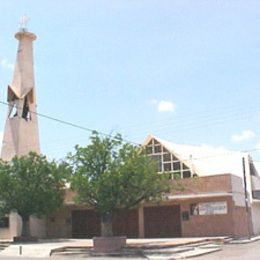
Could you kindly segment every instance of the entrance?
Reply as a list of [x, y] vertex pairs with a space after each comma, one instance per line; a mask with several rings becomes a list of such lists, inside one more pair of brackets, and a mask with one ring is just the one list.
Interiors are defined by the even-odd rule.
[[[100, 217], [95, 211], [91, 210], [76, 210], [72, 212], [72, 238], [92, 238], [95, 236], [101, 236], [101, 224]], [[122, 211], [117, 214], [113, 219], [113, 232], [115, 236], [126, 236], [129, 238], [138, 238], [138, 210], [132, 210], [130, 211]]]
[[145, 237], [148, 238], [164, 238], [177, 237], [181, 237], [181, 225], [180, 206], [178, 205], [175, 205], [171, 206], [165, 206], [149, 207], [145, 207], [144, 210], [144, 221]]

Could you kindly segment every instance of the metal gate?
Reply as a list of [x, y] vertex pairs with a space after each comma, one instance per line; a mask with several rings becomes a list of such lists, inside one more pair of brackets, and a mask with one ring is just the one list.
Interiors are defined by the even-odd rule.
[[95, 236], [100, 236], [101, 232], [100, 222], [100, 218], [98, 214], [95, 211], [91, 210], [74, 210], [76, 211], [72, 211], [72, 237], [75, 238], [92, 238]]
[[177, 237], [181, 237], [181, 225], [180, 206], [178, 205], [175, 205], [171, 206], [165, 206], [149, 207], [145, 207], [144, 210], [144, 219], [145, 237], [148, 238], [162, 238]]
[[[72, 212], [72, 238], [91, 238], [95, 236], [101, 236], [101, 224], [100, 217], [95, 211], [91, 210], [76, 210]], [[122, 211], [117, 214], [113, 219], [113, 231], [114, 235], [119, 236], [126, 236], [130, 238], [134, 238], [138, 237], [138, 210], [132, 210], [130, 211]]]

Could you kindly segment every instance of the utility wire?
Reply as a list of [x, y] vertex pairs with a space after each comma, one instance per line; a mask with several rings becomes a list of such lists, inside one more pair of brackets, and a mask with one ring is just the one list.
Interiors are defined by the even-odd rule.
[[[40, 117], [54, 121], [62, 124], [70, 126], [76, 128], [86, 131], [91, 132], [96, 132], [101, 135], [112, 138], [113, 136], [112, 134], [108, 134], [97, 130], [85, 127], [74, 123], [57, 118], [40, 113], [33, 111], [31, 111], [29, 112], [37, 115]], [[122, 138], [123, 141], [129, 143], [131, 143], [135, 145], [141, 145], [139, 144]], [[5, 105], [9, 107], [12, 106], [6, 102], [0, 100], [0, 104], [1, 104]], [[17, 109], [22, 110], [22, 107], [16, 107]]]
[[209, 110], [208, 113], [207, 113], [201, 111], [197, 113], [192, 113], [186, 114], [186, 116], [185, 117], [176, 115], [162, 119], [156, 119], [156, 121], [149, 121], [135, 124], [125, 125], [124, 127], [136, 129], [144, 128], [148, 125], [151, 125], [160, 128], [164, 128], [169, 126], [178, 127], [188, 126], [193, 124], [196, 123], [198, 118], [203, 120], [206, 121], [214, 122], [216, 120], [220, 121], [223, 117], [224, 118], [228, 119], [230, 117], [234, 118], [235, 117], [241, 117], [241, 115], [245, 115], [252, 114], [252, 112], [260, 111], [259, 107], [258, 107], [251, 105], [245, 109], [244, 108], [242, 112], [237, 111], [239, 107], [231, 106], [221, 107], [221, 108], [220, 112], [219, 110], [217, 115], [213, 115]]
[[[67, 121], [57, 118], [43, 114], [38, 112], [32, 111], [30, 111], [30, 112], [39, 116], [40, 117], [50, 120], [66, 125], [83, 130], [88, 132], [92, 132], [94, 131], [101, 135], [109, 137], [113, 137], [113, 135], [111, 134], [109, 134], [86, 127]], [[260, 151], [260, 148], [254, 148], [256, 149], [250, 148], [252, 149], [248, 149], [241, 151], [228, 151], [225, 153], [212, 155], [192, 158], [195, 160], [198, 160], [210, 158], [215, 157], [220, 157], [230, 155], [234, 153], [242, 152], [246, 153]], [[121, 139], [125, 142], [131, 143], [135, 145], [140, 145], [142, 144], [134, 142], [126, 139]], [[6, 102], [0, 100], [0, 104], [10, 107], [11, 105]], [[15, 107], [18, 109], [22, 110], [22, 108], [20, 107]]]

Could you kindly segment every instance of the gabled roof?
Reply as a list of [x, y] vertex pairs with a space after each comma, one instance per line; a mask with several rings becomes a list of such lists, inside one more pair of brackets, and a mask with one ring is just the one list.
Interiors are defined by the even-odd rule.
[[[173, 154], [181, 161], [182, 161], [200, 176], [207, 176], [221, 174], [226, 174], [228, 173], [243, 177], [243, 172], [242, 160], [243, 156], [248, 163], [249, 154], [240, 152], [227, 150], [221, 147], [217, 148], [206, 145], [197, 146], [176, 144], [162, 139], [152, 135], [149, 135], [145, 140], [143, 144], [146, 145], [154, 138]], [[256, 168], [260, 169], [260, 162]]]

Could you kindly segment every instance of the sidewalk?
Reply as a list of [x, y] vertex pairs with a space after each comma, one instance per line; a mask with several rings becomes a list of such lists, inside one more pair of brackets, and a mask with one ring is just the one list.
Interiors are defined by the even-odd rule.
[[[187, 255], [196, 253], [209, 252], [220, 250], [218, 245], [216, 248], [213, 243], [223, 244], [224, 237], [206, 237], [202, 238], [185, 238], [163, 239], [127, 239], [127, 247], [119, 254], [121, 260], [126, 256], [128, 260], [130, 256], [140, 259], [145, 257], [149, 259], [169, 259], [169, 255], [173, 259], [181, 259], [179, 258], [180, 253], [184, 254], [186, 252]], [[51, 255], [73, 256], [73, 259], [84, 255], [85, 257], [90, 259], [93, 254], [92, 246], [93, 246], [91, 239], [58, 239], [56, 240], [41, 240], [37, 243], [12, 244], [0, 253], [0, 256], [12, 256], [35, 257], [48, 257]]]
[[[12, 244], [0, 252], [0, 256], [10, 256], [33, 257], [49, 257], [51, 254], [56, 257], [57, 256], [68, 257], [68, 259], [82, 257], [89, 259], [144, 259], [144, 258], [152, 260], [165, 259], [181, 259], [194, 257], [210, 253], [221, 250], [221, 246], [226, 242], [230, 244], [244, 244], [254, 242], [260, 240], [260, 236], [256, 236], [249, 239], [241, 239], [228, 241], [230, 240], [225, 237], [214, 237], [192, 238], [154, 239], [127, 239], [127, 247], [120, 252], [116, 254], [107, 255], [102, 257], [95, 257], [95, 255], [92, 248], [93, 244], [91, 239], [63, 239], [41, 240], [37, 243]], [[3, 241], [1, 242], [5, 243], [8, 241]]]
[[260, 235], [258, 236], [254, 236], [250, 238], [236, 239], [233, 240], [228, 243], [230, 244], [245, 244], [255, 242], [259, 240], [260, 240]]

